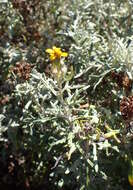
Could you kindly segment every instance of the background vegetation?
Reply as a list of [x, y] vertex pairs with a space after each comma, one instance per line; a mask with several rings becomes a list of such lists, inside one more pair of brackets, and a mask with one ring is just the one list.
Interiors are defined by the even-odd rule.
[[[132, 190], [133, 181], [133, 79], [133, 2], [129, 0], [29, 0], [4, 0], [0, 2], [0, 188], [3, 189], [15, 188], [13, 189], [54, 190], [104, 190]], [[55, 61], [51, 60], [48, 51], [55, 53]], [[64, 52], [68, 53], [68, 57], [62, 57], [60, 53]], [[55, 47], [60, 48], [55, 52]]]

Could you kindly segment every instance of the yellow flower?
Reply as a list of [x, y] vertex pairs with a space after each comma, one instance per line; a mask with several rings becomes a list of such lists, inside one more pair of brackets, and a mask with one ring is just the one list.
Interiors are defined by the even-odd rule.
[[133, 175], [128, 175], [128, 180], [131, 186], [133, 186]]
[[49, 53], [50, 57], [50, 60], [53, 61], [57, 59], [60, 59], [62, 57], [67, 57], [68, 55], [68, 53], [64, 52], [61, 51], [61, 48], [58, 48], [54, 46], [53, 47], [52, 49], [46, 49], [46, 52]]

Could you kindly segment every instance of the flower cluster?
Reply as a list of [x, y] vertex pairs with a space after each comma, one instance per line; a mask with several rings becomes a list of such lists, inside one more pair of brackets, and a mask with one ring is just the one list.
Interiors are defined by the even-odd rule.
[[20, 62], [13, 68], [13, 72], [21, 79], [26, 80], [28, 80], [30, 76], [31, 70], [32, 69], [30, 64], [25, 62], [26, 61], [22, 61]]
[[46, 49], [46, 52], [49, 53], [50, 57], [50, 59], [51, 61], [60, 60], [61, 57], [67, 57], [68, 55], [68, 53], [64, 52], [61, 51], [61, 48], [58, 48], [55, 46], [54, 45], [52, 49]]
[[112, 71], [111, 74], [112, 79], [114, 79], [116, 83], [117, 83], [120, 88], [123, 87], [128, 91], [131, 89], [133, 81], [132, 81], [126, 73], [122, 72], [116, 73], [118, 72]]
[[122, 115], [125, 121], [126, 120], [131, 120], [133, 117], [133, 96], [128, 96], [130, 97], [125, 97], [121, 100], [120, 105], [120, 110]]

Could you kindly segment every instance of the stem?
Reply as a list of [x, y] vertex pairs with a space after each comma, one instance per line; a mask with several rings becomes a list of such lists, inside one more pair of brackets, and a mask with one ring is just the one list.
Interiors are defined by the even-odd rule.
[[57, 82], [59, 90], [59, 100], [63, 107], [64, 111], [65, 118], [67, 118], [67, 120], [70, 126], [73, 127], [72, 122], [71, 116], [70, 112], [69, 107], [66, 103], [63, 97], [62, 82], [60, 79], [62, 78], [58, 78]]

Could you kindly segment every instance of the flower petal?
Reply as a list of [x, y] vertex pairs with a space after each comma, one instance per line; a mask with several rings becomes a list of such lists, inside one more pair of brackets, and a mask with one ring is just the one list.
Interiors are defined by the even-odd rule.
[[54, 53], [53, 52], [53, 50], [51, 49], [46, 49], [46, 52], [50, 54]]
[[68, 53], [64, 52], [62, 52], [61, 56], [63, 57], [67, 57], [68, 55]]
[[62, 50], [60, 49], [62, 48], [58, 48], [55, 46], [53, 46], [53, 50], [58, 51]]
[[50, 55], [50, 60], [52, 61], [56, 59], [56, 56], [53, 54]]

